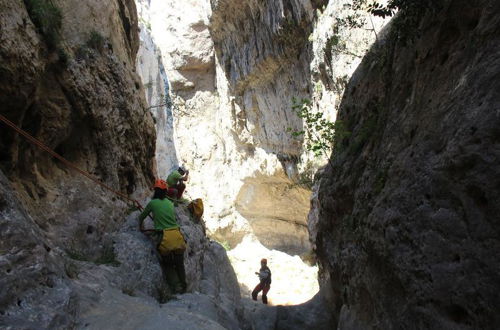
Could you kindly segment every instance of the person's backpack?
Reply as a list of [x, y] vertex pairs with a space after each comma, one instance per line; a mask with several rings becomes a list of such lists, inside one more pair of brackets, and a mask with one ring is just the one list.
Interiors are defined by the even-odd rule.
[[203, 202], [202, 199], [199, 198], [194, 200], [188, 205], [188, 208], [191, 212], [195, 220], [199, 221], [201, 218], [203, 214], [204, 210]]

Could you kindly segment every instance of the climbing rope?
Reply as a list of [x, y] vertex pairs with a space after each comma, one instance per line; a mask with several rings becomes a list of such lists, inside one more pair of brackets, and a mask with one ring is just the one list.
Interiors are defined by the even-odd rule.
[[[143, 210], [142, 205], [137, 201], [120, 192], [115, 190], [101, 181], [97, 179], [87, 172], [81, 169], [74, 164], [70, 162], [37, 139], [32, 136], [17, 126], [5, 117], [0, 114], [0, 120], [20, 134], [37, 146], [59, 160], [64, 164], [82, 175], [86, 177], [98, 185], [109, 191], [110, 191], [125, 200], [134, 204], [141, 210]], [[143, 268], [139, 274], [135, 284], [132, 289], [132, 291], [135, 290], [149, 265], [150, 262], [148, 258]], [[142, 230], [143, 234], [148, 234], [157, 230]]]
[[0, 120], [20, 134], [37, 146], [41, 149], [47, 152], [67, 166], [84, 176], [103, 188], [113, 193], [123, 199], [134, 204], [136, 206], [141, 210], [143, 210], [142, 205], [136, 200], [131, 198], [124, 194], [120, 192], [115, 190], [101, 181], [97, 179], [87, 172], [81, 169], [74, 164], [70, 162], [37, 139], [32, 136], [17, 126], [12, 122], [2, 115], [0, 113]]

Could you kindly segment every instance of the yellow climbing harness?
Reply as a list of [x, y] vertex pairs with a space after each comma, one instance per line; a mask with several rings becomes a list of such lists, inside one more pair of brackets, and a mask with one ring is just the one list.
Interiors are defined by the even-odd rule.
[[162, 234], [163, 234], [161, 242], [158, 246], [158, 250], [161, 255], [167, 255], [172, 252], [183, 252], [186, 248], [186, 243], [179, 228], [172, 229], [164, 229]]

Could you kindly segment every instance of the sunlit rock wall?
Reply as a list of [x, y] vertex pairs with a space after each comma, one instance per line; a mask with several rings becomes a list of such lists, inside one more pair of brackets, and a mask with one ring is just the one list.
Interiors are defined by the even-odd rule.
[[[192, 169], [188, 195], [205, 198], [208, 225], [211, 232], [228, 226], [240, 232], [251, 230], [233, 206], [245, 178], [258, 173], [271, 176], [277, 171], [283, 171], [296, 181], [303, 172], [311, 179], [311, 172], [327, 160], [316, 159], [302, 149], [302, 141], [293, 138], [287, 128], [301, 129], [301, 121], [291, 109], [292, 97], [308, 97], [313, 99], [315, 109], [327, 112], [327, 117], [333, 119], [346, 81], [380, 28], [381, 22], [375, 21], [375, 32], [369, 29], [371, 23], [364, 17], [365, 25], [356, 29], [348, 29], [335, 20], [340, 15], [344, 17], [353, 14], [344, 8], [345, 1], [322, 2], [298, 1], [258, 2], [245, 1], [237, 4], [230, 1], [137, 1], [143, 29], [140, 35], [149, 35], [157, 46], [170, 84], [171, 110], [165, 108], [168, 122], [174, 121], [174, 128], [157, 121], [158, 134], [169, 131], [164, 148], [158, 137], [157, 153], [159, 176], [166, 176], [165, 168], [172, 167], [174, 159]], [[148, 61], [140, 56], [138, 66], [140, 72], [157, 65], [153, 55]], [[143, 81], [148, 88], [157, 89], [148, 74], [142, 74]], [[343, 47], [332, 49], [330, 40], [339, 37]], [[143, 38], [145, 48], [152, 48], [147, 40]], [[172, 151], [171, 136], [176, 146]], [[164, 156], [168, 152], [176, 157]]]
[[139, 27], [140, 45], [137, 56], [137, 70], [143, 84], [146, 95], [149, 110], [153, 116], [157, 133], [155, 158], [155, 172], [157, 176], [166, 173], [178, 163], [174, 140], [174, 126], [171, 96], [169, 92], [169, 81], [160, 50], [152, 36], [148, 2], [143, 3], [138, 3], [138, 12], [141, 18], [139, 21]]
[[[194, 198], [203, 197], [205, 201], [207, 225], [210, 231], [229, 226], [241, 232], [251, 232], [251, 228], [244, 219], [235, 212], [233, 205], [244, 178], [250, 176], [257, 170], [271, 175], [280, 167], [279, 160], [262, 149], [251, 147], [248, 152], [247, 146], [242, 146], [233, 130], [234, 122], [226, 77], [216, 63], [212, 38], [209, 29], [211, 11], [209, 2], [150, 1], [138, 2], [140, 12], [146, 26], [150, 27], [152, 36], [160, 51], [170, 86], [171, 108], [174, 125], [173, 133], [177, 163], [186, 165], [191, 171], [187, 195]], [[168, 172], [158, 172], [159, 177], [165, 177]], [[161, 130], [172, 130], [168, 127], [159, 128]], [[164, 156], [158, 155], [158, 159]]]

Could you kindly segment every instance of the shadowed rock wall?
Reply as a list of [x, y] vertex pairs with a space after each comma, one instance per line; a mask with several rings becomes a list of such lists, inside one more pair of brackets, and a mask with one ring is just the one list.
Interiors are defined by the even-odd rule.
[[[135, 73], [135, 57], [139, 45], [136, 8], [133, 1], [51, 1], [25, 2], [44, 4], [45, 9], [29, 10], [22, 1], [0, 1], [2, 40], [0, 47], [0, 72], [0, 113], [70, 161], [123, 193], [138, 196], [153, 179], [152, 164], [155, 134], [152, 118], [146, 110], [140, 80]], [[0, 165], [39, 226], [54, 240], [65, 246], [72, 245], [92, 250], [99, 246], [103, 233], [117, 226], [111, 219], [122, 216], [123, 206], [111, 205], [115, 197], [86, 181], [44, 151], [32, 145], [12, 130], [1, 124], [0, 138]], [[58, 10], [62, 18], [62, 27], [47, 33], [54, 15]], [[91, 232], [85, 241], [74, 238], [87, 231]], [[49, 3], [54, 4], [57, 9], [46, 9]]]
[[332, 156], [333, 168], [327, 169], [319, 184], [318, 197], [318, 225], [313, 238], [322, 268], [323, 290], [331, 295], [331, 307], [340, 329], [417, 329], [428, 328], [451, 329], [494, 329], [500, 326], [498, 293], [500, 282], [499, 268], [500, 232], [499, 214], [500, 210], [500, 112], [499, 48], [500, 4], [496, 1], [445, 1], [441, 10], [423, 15], [419, 23], [421, 34], [405, 46], [392, 29], [374, 46], [352, 78], [345, 93], [339, 116], [353, 134], [338, 145]]

